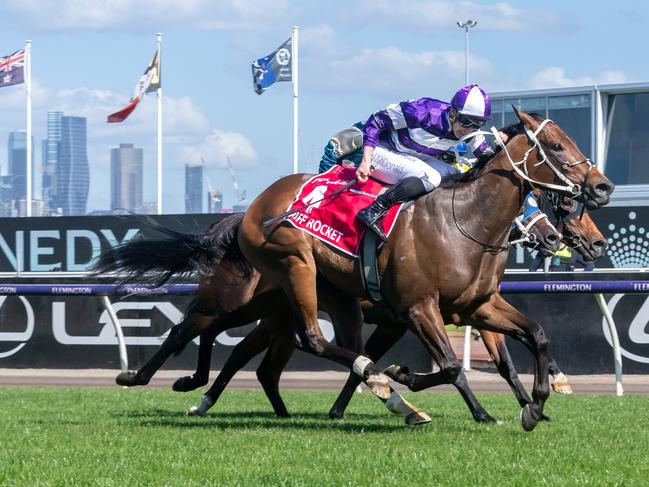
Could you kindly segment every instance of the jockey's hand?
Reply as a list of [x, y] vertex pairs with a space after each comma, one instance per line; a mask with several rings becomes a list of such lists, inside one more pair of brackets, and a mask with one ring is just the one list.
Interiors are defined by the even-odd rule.
[[371, 165], [369, 161], [363, 158], [360, 164], [357, 169], [356, 173], [356, 177], [359, 182], [366, 182], [371, 174]]
[[509, 137], [507, 134], [501, 131], [499, 131], [499, 134], [502, 139], [503, 143], [506, 143], [508, 141]]

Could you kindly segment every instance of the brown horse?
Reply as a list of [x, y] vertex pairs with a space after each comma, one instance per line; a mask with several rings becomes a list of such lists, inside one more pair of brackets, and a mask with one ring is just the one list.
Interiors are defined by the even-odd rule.
[[[285, 318], [276, 312], [275, 316], [262, 319], [258, 326], [235, 347], [212, 386], [207, 392], [199, 407], [190, 409], [190, 413], [202, 415], [215, 403], [235, 373], [257, 354], [269, 349], [258, 370], [258, 377], [277, 415], [285, 417], [288, 413], [279, 393], [278, 382], [282, 371], [294, 351], [290, 334]], [[548, 208], [552, 213], [549, 219], [562, 226], [568, 218], [572, 225], [570, 242], [582, 248], [589, 260], [601, 257], [606, 246], [605, 239], [587, 213], [580, 218], [574, 217], [582, 212], [579, 206], [566, 202]], [[365, 323], [374, 323], [379, 327], [366, 344], [366, 354], [375, 362], [405, 333], [405, 329], [388, 307], [365, 301], [362, 305]], [[500, 373], [510, 385], [522, 407], [531, 401], [519, 380], [512, 363], [502, 335], [482, 329], [480, 334]], [[521, 222], [520, 227], [534, 238], [526, 238], [515, 230], [510, 236], [510, 241], [538, 242], [541, 252], [550, 253], [556, 250], [556, 229], [550, 222], [547, 215], [539, 215], [540, 210]], [[199, 365], [194, 375], [180, 378], [174, 384], [173, 389], [184, 392], [195, 389], [207, 383], [212, 344], [215, 336], [210, 330], [202, 335], [199, 351]], [[476, 421], [489, 422], [495, 420], [479, 405], [470, 389], [462, 372], [454, 384], [464, 398]], [[348, 382], [330, 412], [330, 416], [335, 419], [342, 418], [346, 407], [360, 381], [357, 375], [351, 373]], [[566, 378], [551, 357], [549, 371], [553, 378], [552, 388], [558, 393], [570, 394], [571, 390]], [[535, 190], [536, 199], [547, 198]], [[566, 206], [572, 208], [572, 212], [565, 210]], [[275, 343], [280, 339], [284, 343]]]
[[[415, 374], [393, 371], [393, 378], [413, 389], [419, 390], [445, 383], [455, 382], [461, 370], [448, 340], [440, 310], [441, 305], [462, 322], [524, 339], [535, 356], [535, 377], [531, 403], [522, 408], [521, 419], [524, 429], [532, 430], [543, 417], [543, 406], [549, 394], [547, 340], [541, 327], [498, 299], [497, 289], [503, 253], [511, 224], [531, 184], [574, 194], [594, 209], [607, 203], [614, 186], [605, 176], [591, 166], [572, 140], [558, 126], [520, 112], [518, 116], [526, 131], [511, 138], [507, 147], [465, 181], [422, 197], [398, 219], [392, 239], [383, 248], [379, 263], [382, 274], [382, 293], [385, 301], [422, 341], [440, 367], [440, 371], [427, 374]], [[389, 381], [367, 357], [327, 342], [319, 329], [316, 285], [318, 273], [339, 290], [339, 300], [349, 300], [349, 316], [361, 316], [356, 298], [365, 296], [358, 262], [333, 250], [305, 233], [281, 224], [268, 227], [264, 223], [282, 213], [291, 202], [305, 177], [291, 176], [276, 182], [256, 199], [245, 214], [238, 235], [238, 246], [246, 260], [287, 294], [297, 317], [296, 332], [301, 350], [332, 360], [356, 372], [375, 395], [386, 400], [390, 395]]]
[[[498, 251], [506, 242], [509, 226], [531, 183], [575, 195], [594, 209], [608, 202], [613, 185], [586, 160], [569, 137], [555, 125], [521, 113], [520, 117], [525, 133], [513, 136], [504, 150], [468, 178], [452, 188], [441, 188], [417, 201], [413, 207], [400, 216], [394, 236], [383, 250], [380, 265], [383, 275], [383, 291], [386, 301], [423, 341], [442, 369], [436, 374], [399, 377], [404, 383], [414, 379], [419, 387], [454, 382], [460, 369], [448, 343], [439, 309], [439, 303], [468, 322], [480, 320], [486, 328], [526, 339], [535, 354], [536, 373], [532, 404], [523, 408], [522, 417], [524, 429], [532, 429], [542, 417], [543, 405], [548, 394], [546, 339], [540, 326], [514, 311], [499, 308], [493, 297], [499, 278], [494, 271], [503, 257]], [[389, 395], [388, 379], [375, 369], [369, 359], [326, 342], [317, 327], [316, 275], [317, 271], [338, 290], [337, 302], [346, 309], [349, 322], [355, 326], [360, 319], [357, 297], [365, 293], [357, 276], [358, 264], [297, 231], [280, 225], [267, 229], [262, 223], [286, 209], [303, 180], [303, 176], [292, 176], [275, 183], [255, 201], [246, 215], [235, 239], [235, 228], [221, 236], [222, 257], [230, 261], [234, 273], [243, 260], [236, 254], [240, 250], [245, 258], [269, 279], [260, 289], [258, 279], [251, 280], [249, 290], [230, 302], [201, 294], [183, 322], [175, 327], [153, 358], [136, 373], [121, 374], [117, 380], [126, 385], [145, 384], [170, 354], [180, 352], [187, 342], [199, 334], [219, 317], [222, 326], [245, 319], [252, 309], [266, 306], [270, 311], [279, 286], [289, 297], [297, 314], [296, 330], [301, 348], [355, 369], [376, 394], [385, 398]], [[438, 249], [440, 253], [430, 256], [430, 249]]]

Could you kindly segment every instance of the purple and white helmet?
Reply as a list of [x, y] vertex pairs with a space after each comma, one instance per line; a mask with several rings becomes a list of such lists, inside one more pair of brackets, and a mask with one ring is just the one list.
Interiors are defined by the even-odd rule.
[[463, 87], [456, 92], [451, 101], [451, 106], [457, 110], [461, 114], [473, 118], [484, 120], [489, 120], [491, 117], [491, 103], [488, 94], [476, 84], [472, 84]]

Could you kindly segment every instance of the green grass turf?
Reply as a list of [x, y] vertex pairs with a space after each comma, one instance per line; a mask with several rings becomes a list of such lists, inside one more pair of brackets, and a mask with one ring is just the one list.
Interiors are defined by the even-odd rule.
[[186, 408], [199, 402], [200, 393], [181, 394], [158, 389], [22, 388], [0, 388], [0, 485], [113, 485], [117, 486], [204, 485], [397, 485], [401, 487], [417, 485], [498, 485], [649, 485], [649, 397], [580, 396], [551, 396], [546, 409], [554, 421], [540, 424], [535, 431], [526, 434], [518, 424], [518, 406], [510, 394], [482, 394], [478, 396], [487, 410], [504, 422], [501, 426], [475, 424], [457, 393], [419, 393], [406, 396], [433, 415], [433, 423], [419, 427], [406, 427], [399, 416], [390, 415], [370, 393], [356, 394], [344, 421], [331, 422], [325, 415], [336, 394], [288, 391], [283, 394], [293, 418], [281, 420], [274, 417], [261, 391], [227, 391], [206, 419], [183, 416]]

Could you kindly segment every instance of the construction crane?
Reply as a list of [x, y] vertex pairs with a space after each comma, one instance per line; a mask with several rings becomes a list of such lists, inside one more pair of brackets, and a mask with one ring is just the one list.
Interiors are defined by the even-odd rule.
[[208, 191], [207, 195], [208, 197], [208, 213], [216, 213], [221, 212], [222, 206], [222, 193], [219, 191], [214, 191], [210, 177], [207, 169], [207, 165], [203, 157], [201, 160], [202, 164]]
[[235, 191], [236, 196], [239, 203], [245, 201], [246, 197], [246, 190], [241, 191], [238, 183], [230, 157], [228, 155], [227, 162], [228, 168], [232, 181]]

